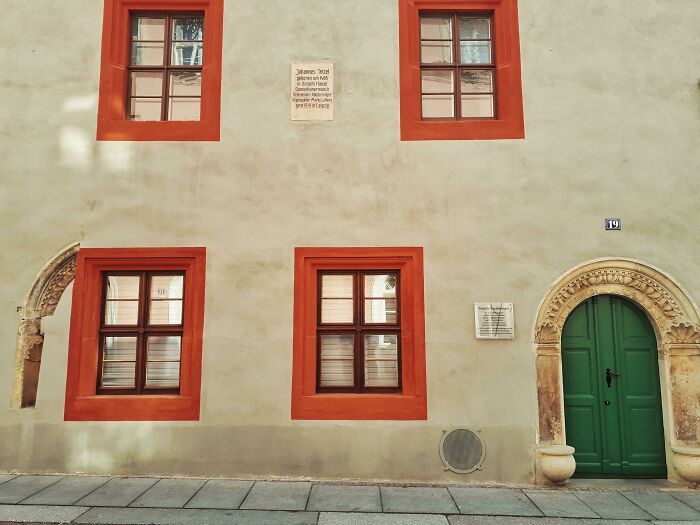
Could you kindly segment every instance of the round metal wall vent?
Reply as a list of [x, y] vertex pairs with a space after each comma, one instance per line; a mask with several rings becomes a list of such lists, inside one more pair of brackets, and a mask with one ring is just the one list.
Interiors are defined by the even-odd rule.
[[447, 469], [457, 473], [465, 474], [480, 470], [485, 457], [485, 448], [482, 441], [477, 434], [470, 430], [465, 428], [458, 428], [448, 431], [444, 431], [440, 446], [440, 456]]

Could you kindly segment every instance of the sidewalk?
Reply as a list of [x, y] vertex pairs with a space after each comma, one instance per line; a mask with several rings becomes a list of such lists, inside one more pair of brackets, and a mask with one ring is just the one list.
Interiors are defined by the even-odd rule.
[[700, 524], [700, 490], [647, 490], [521, 489], [505, 488], [372, 485], [345, 485], [312, 482], [254, 481], [219, 479], [27, 475], [0, 475], [0, 522], [66, 523], [112, 525], [128, 524], [207, 525], [534, 525], [587, 525]]

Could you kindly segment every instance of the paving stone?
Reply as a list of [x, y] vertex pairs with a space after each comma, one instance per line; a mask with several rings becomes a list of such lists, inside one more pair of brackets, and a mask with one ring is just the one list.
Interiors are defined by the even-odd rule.
[[255, 483], [240, 508], [245, 509], [278, 510], [304, 510], [306, 505], [311, 487], [311, 483], [307, 482], [264, 482], [260, 481]]
[[699, 511], [700, 511], [700, 492], [673, 492], [672, 496]]
[[443, 514], [459, 512], [450, 494], [446, 488], [426, 487], [381, 487], [382, 504], [384, 512], [419, 513], [439, 513]]
[[16, 475], [8, 474], [0, 474], [0, 484], [4, 483], [8, 481], [17, 477]]
[[77, 504], [85, 506], [96, 506], [119, 507], [127, 506], [158, 481], [158, 478], [114, 478], [77, 502]]
[[519, 490], [513, 489], [483, 488], [450, 488], [449, 490], [458, 506], [459, 511], [464, 514], [519, 516], [542, 516], [542, 512]]
[[318, 513], [312, 512], [294, 512], [242, 510], [204, 509], [164, 509], [142, 508], [92, 508], [72, 523], [104, 525], [250, 525], [316, 525], [318, 518]]
[[88, 510], [86, 507], [68, 506], [49, 506], [27, 505], [0, 505], [0, 522], [18, 522], [35, 523], [39, 522], [48, 523], [67, 523], [72, 521]]
[[71, 505], [90, 493], [97, 488], [111, 479], [107, 477], [77, 476], [70, 476], [64, 478], [57, 482], [38, 492], [22, 501], [22, 504], [55, 505]]
[[642, 509], [617, 492], [581, 491], [572, 492], [602, 518], [611, 519], [645, 519], [650, 520], [654, 518]]
[[0, 485], [0, 503], [17, 503], [56, 482], [62, 479], [62, 476], [35, 475], [37, 476], [19, 476]]
[[552, 517], [575, 518], [597, 518], [599, 516], [573, 494], [567, 491], [545, 490], [526, 490], [524, 492], [546, 516]]
[[379, 487], [375, 486], [324, 485], [313, 485], [311, 491], [306, 509], [312, 511], [336, 511], [359, 512], [382, 512], [379, 490]]
[[[537, 517], [511, 517], [489, 516], [478, 516], [454, 515], [448, 517], [450, 525], [649, 525], [650, 522], [637, 520], [606, 520], [596, 519]], [[690, 525], [686, 521], [684, 525]]]
[[370, 513], [344, 513], [322, 512], [319, 518], [318, 525], [449, 525], [446, 516], [426, 514], [422, 515], [418, 514], [392, 514]]
[[[679, 521], [662, 521], [656, 520], [650, 523], [654, 525], [700, 525], [700, 520], [693, 520], [689, 521], [685, 520]], [[611, 525], [616, 525], [617, 522], [615, 522]]]
[[670, 493], [650, 492], [623, 492], [622, 494], [657, 519], [670, 521], [677, 520], [696, 520], [700, 521], [700, 512], [681, 501], [675, 498]]
[[208, 481], [194, 496], [185, 507], [190, 508], [231, 509], [237, 509], [240, 505], [250, 490], [254, 482], [248, 481], [214, 479]]
[[174, 508], [180, 508], [184, 507], [203, 485], [207, 481], [203, 479], [161, 479], [128, 506], [135, 507], [151, 507]]

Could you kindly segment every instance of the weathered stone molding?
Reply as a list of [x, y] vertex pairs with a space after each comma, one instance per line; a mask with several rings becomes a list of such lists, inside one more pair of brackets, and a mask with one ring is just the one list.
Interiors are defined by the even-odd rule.
[[575, 307], [592, 296], [605, 294], [623, 296], [633, 301], [646, 312], [656, 333], [660, 360], [660, 374], [664, 391], [664, 410], [671, 428], [666, 429], [667, 439], [672, 446], [680, 444], [694, 448], [700, 447], [700, 377], [700, 318], [696, 306], [679, 284], [656, 268], [628, 259], [599, 259], [579, 266], [566, 273], [551, 287], [541, 305], [533, 333], [536, 356], [539, 420], [537, 446], [566, 445], [561, 358], [561, 336], [566, 319]]
[[14, 381], [11, 404], [14, 409], [35, 406], [40, 365], [44, 339], [41, 329], [41, 319], [54, 313], [62, 294], [75, 277], [77, 253], [80, 247], [79, 243], [73, 243], [62, 250], [45, 265], [37, 276], [24, 305], [20, 310], [17, 341]]

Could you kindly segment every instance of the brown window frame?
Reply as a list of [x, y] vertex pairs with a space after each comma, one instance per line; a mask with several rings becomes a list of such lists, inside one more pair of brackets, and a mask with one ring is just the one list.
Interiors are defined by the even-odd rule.
[[[389, 394], [402, 393], [402, 354], [401, 343], [402, 337], [401, 314], [401, 271], [395, 270], [321, 270], [317, 272], [317, 283], [316, 370], [316, 393], [385, 393]], [[398, 385], [394, 387], [364, 387], [364, 335], [373, 333], [378, 334], [397, 335], [397, 363]], [[321, 340], [323, 335], [353, 335], [354, 349], [354, 387], [329, 387], [320, 385], [322, 365], [321, 360]], [[396, 323], [366, 323], [364, 319], [365, 306], [364, 275], [394, 275], [396, 279]], [[353, 323], [322, 323], [321, 311], [322, 307], [322, 280], [324, 275], [353, 275]]]
[[[108, 271], [102, 272], [102, 285], [100, 318], [96, 393], [100, 395], [151, 395], [180, 394], [180, 385], [176, 388], [166, 387], [146, 387], [146, 367], [148, 362], [146, 345], [149, 336], [177, 336], [181, 337], [180, 360], [179, 364], [180, 374], [178, 384], [182, 385], [182, 340], [184, 333], [186, 309], [185, 302], [186, 275], [184, 271], [146, 270], [142, 271]], [[136, 337], [135, 388], [102, 387], [104, 343], [106, 337]], [[150, 311], [150, 289], [151, 277], [159, 275], [177, 275], [183, 277], [183, 290], [181, 323], [177, 325], [152, 325], [147, 322]], [[139, 290], [137, 325], [105, 325], [107, 298], [107, 279], [111, 276], [140, 276]]]
[[[450, 17], [452, 21], [452, 62], [431, 64], [420, 61], [420, 74], [421, 84], [419, 89], [421, 101], [421, 119], [425, 121], [457, 121], [498, 120], [497, 88], [496, 45], [493, 11], [467, 11], [463, 10], [447, 11], [421, 10], [418, 15], [419, 26], [418, 31], [418, 56], [422, 58], [421, 45], [424, 41], [446, 42], [448, 39], [421, 39], [420, 22], [423, 18], [441, 18]], [[492, 75], [491, 92], [465, 93], [467, 95], [478, 94], [492, 96], [493, 112], [492, 117], [462, 117], [462, 110], [461, 71], [470, 69], [489, 69]], [[472, 41], [490, 41], [490, 54], [491, 62], [487, 64], [461, 64], [461, 52], [459, 28], [459, 17], [474, 18], [489, 18], [489, 40], [479, 39]], [[423, 70], [450, 70], [453, 74], [453, 83], [454, 89], [452, 93], [424, 93], [422, 85], [422, 74]], [[423, 117], [422, 100], [423, 95], [451, 95], [454, 99], [454, 117]]]
[[[203, 27], [205, 23], [205, 13], [201, 11], [131, 11], [129, 18], [129, 35], [127, 53], [128, 59], [126, 101], [125, 107], [127, 120], [134, 121], [131, 112], [131, 98], [147, 99], [161, 99], [160, 122], [188, 122], [169, 120], [169, 103], [172, 98], [197, 98], [192, 96], [177, 96], [170, 95], [170, 77], [173, 72], [190, 72], [201, 73], [201, 86], [204, 85], [203, 65], [193, 66], [186, 66], [172, 65], [172, 43], [202, 43], [202, 54], [206, 52], [204, 45], [204, 34], [202, 40], [172, 40], [172, 24], [174, 19], [189, 18], [201, 18]], [[136, 18], [152, 18], [165, 19], [165, 32], [163, 66], [141, 65], [132, 65], [132, 46], [136, 43], [161, 42], [150, 40], [134, 40], [132, 36], [132, 28]], [[132, 83], [131, 76], [132, 72], [158, 72], [163, 74], [162, 91], [160, 96], [144, 96], [132, 97], [131, 90]], [[200, 105], [200, 118], [196, 121], [202, 121], [203, 87], [199, 97]]]

